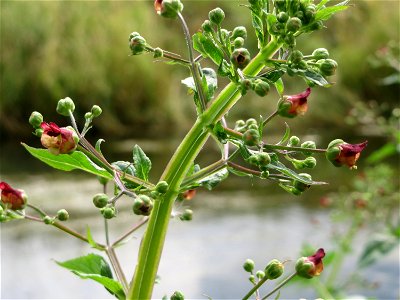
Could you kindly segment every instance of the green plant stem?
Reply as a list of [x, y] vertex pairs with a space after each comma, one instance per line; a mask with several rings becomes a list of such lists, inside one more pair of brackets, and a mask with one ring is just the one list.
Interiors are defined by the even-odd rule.
[[313, 149], [297, 147], [287, 146], [278, 145], [270, 144], [263, 144], [264, 150], [284, 150], [298, 152], [308, 152], [321, 153], [325, 153], [326, 151], [326, 149]]
[[271, 118], [274, 118], [278, 113], [277, 109], [276, 111], [275, 111], [263, 121], [263, 127], [264, 127], [269, 123], [267, 122], [271, 122], [269, 121], [273, 119]]
[[[181, 64], [187, 66], [191, 65], [190, 64], [190, 62], [186, 60], [181, 58], [178, 54], [167, 51], [163, 49], [163, 56], [161, 57], [164, 57]], [[154, 52], [155, 50], [156, 49], [149, 46], [147, 46], [146, 49], [147, 51]]]
[[138, 229], [144, 225], [148, 222], [148, 217], [144, 217], [143, 219], [136, 224], [130, 230], [120, 237], [115, 241], [113, 242], [112, 247], [114, 248], [116, 247], [130, 235]]
[[115, 250], [111, 247], [106, 246], [105, 250], [107, 255], [110, 261], [114, 271], [118, 279], [118, 280], [122, 285], [125, 294], [128, 292], [129, 286], [124, 273], [115, 252]]
[[269, 279], [265, 276], [255, 285], [254, 286], [243, 298], [242, 300], [246, 300], [249, 299], [261, 286]]
[[264, 300], [266, 299], [280, 289], [286, 284], [293, 278], [298, 274], [296, 273], [294, 273], [288, 277], [278, 285], [270, 292], [265, 296], [261, 299]]
[[247, 168], [232, 162], [228, 162], [227, 164], [234, 169], [249, 174], [257, 176], [260, 176], [262, 172]]
[[[126, 299], [151, 299], [152, 292], [163, 247], [174, 201], [178, 195], [181, 184], [190, 167], [210, 135], [208, 128], [223, 117], [236, 102], [240, 99], [241, 95], [235, 83], [230, 83], [225, 87], [208, 108], [196, 121], [175, 152], [163, 173], [160, 179], [168, 182], [169, 188], [166, 194], [158, 201], [156, 201], [154, 207], [150, 216], [149, 223], [143, 237], [139, 253], [138, 261], [128, 294]], [[265, 64], [265, 60], [272, 57], [281, 45], [273, 39], [249, 64], [244, 70], [244, 74], [255, 75], [261, 71]]]
[[329, 291], [327, 286], [322, 283], [319, 279], [320, 278], [314, 278], [312, 281], [312, 283], [318, 294], [323, 299], [327, 299], [332, 300], [336, 298], [329, 292]]
[[208, 176], [222, 169], [226, 166], [226, 162], [222, 159], [214, 163], [209, 165], [210, 166], [205, 167], [199, 171], [190, 176], [186, 178], [182, 181], [182, 186], [183, 188], [188, 185]]

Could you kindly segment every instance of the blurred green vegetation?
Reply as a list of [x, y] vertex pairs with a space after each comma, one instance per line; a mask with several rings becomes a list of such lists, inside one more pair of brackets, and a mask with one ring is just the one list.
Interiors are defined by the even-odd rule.
[[[155, 62], [151, 55], [132, 58], [128, 46], [128, 37], [131, 31], [139, 31], [153, 47], [160, 47], [186, 56], [185, 42], [178, 22], [161, 18], [155, 14], [152, 1], [1, 1], [1, 65], [0, 133], [2, 141], [9, 139], [29, 139], [31, 129], [27, 121], [32, 110], [40, 111], [47, 121], [55, 121], [64, 126], [68, 121], [55, 113], [56, 102], [69, 95], [77, 105], [76, 115], [82, 120], [84, 114], [94, 104], [100, 105], [104, 112], [101, 118], [95, 121], [95, 133], [105, 138], [120, 139], [130, 137], [150, 138], [181, 135], [193, 122], [195, 113], [191, 98], [179, 81], [188, 76], [188, 71], [179, 66]], [[326, 47], [339, 64], [338, 74], [331, 79], [336, 83], [332, 89], [317, 88], [312, 92], [308, 114], [290, 122], [295, 134], [312, 134], [321, 129], [344, 131], [350, 135], [359, 133], [357, 126], [350, 130], [344, 119], [355, 102], [376, 100], [377, 103], [386, 103], [389, 110], [399, 103], [399, 84], [384, 86], [378, 84], [378, 79], [387, 75], [387, 67], [373, 68], [369, 62], [371, 56], [390, 41], [399, 44], [399, 11], [400, 5], [398, 1], [355, 1], [350, 9], [337, 15], [326, 24], [328, 28], [316, 33], [310, 40], [306, 35], [298, 40], [298, 48], [308, 54], [318, 47]], [[226, 28], [232, 29], [237, 25], [245, 25], [251, 33], [250, 16], [241, 5], [246, 1], [184, 1], [184, 15], [187, 19], [192, 33], [197, 31], [211, 9], [219, 5], [227, 14]], [[260, 98], [250, 93], [230, 114], [228, 122], [233, 123], [236, 118], [257, 117], [260, 113], [269, 114], [276, 105], [276, 93], [266, 98]], [[296, 78], [288, 78], [286, 94], [296, 93], [304, 89], [305, 84]], [[252, 32], [247, 46], [252, 54], [256, 54], [257, 46]], [[281, 133], [283, 121], [275, 122], [277, 132]]]

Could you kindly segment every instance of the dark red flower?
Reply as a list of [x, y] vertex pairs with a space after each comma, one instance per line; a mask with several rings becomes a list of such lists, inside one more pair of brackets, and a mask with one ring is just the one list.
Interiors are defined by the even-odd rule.
[[49, 123], [41, 122], [41, 128], [43, 129], [43, 133], [41, 137], [41, 141], [42, 145], [46, 148], [52, 153], [56, 155], [61, 154], [66, 154], [71, 152], [75, 150], [77, 146], [79, 140], [77, 135], [75, 131], [70, 127], [64, 127], [60, 128], [56, 124], [51, 122]]
[[355, 144], [349, 144], [344, 142], [343, 140], [338, 139], [333, 141], [329, 144], [327, 149], [326, 156], [335, 166], [339, 167], [345, 165], [352, 169], [356, 167], [356, 163], [359, 157], [362, 150], [366, 147], [368, 142], [364, 141], [363, 143]]
[[279, 101], [278, 106], [278, 114], [281, 116], [291, 118], [295, 117], [298, 115], [302, 115], [306, 112], [308, 108], [307, 99], [311, 92], [311, 88], [308, 87], [305, 91], [299, 94], [289, 96], [285, 96]]
[[17, 189], [13, 189], [10, 185], [5, 182], [0, 182], [1, 198], [1, 202], [8, 208], [14, 210], [19, 210], [24, 208], [26, 204], [27, 200], [27, 196], [23, 190]]
[[307, 257], [303, 257], [297, 260], [295, 268], [296, 268], [297, 275], [298, 275], [305, 278], [312, 278], [312, 277], [320, 275], [320, 274], [323, 270], [323, 264], [322, 260], [325, 256], [325, 251], [321, 248], [317, 250], [315, 254]]

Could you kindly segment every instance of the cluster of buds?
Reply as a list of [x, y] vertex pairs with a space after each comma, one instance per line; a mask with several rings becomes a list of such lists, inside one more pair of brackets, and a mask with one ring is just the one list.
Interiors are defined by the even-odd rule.
[[344, 165], [349, 167], [351, 169], [356, 169], [356, 163], [359, 157], [361, 152], [367, 145], [367, 141], [357, 144], [349, 144], [340, 139], [336, 139], [329, 143], [326, 153], [327, 158], [334, 166], [339, 167]]
[[93, 198], [93, 202], [94, 206], [100, 209], [100, 213], [102, 214], [105, 219], [110, 219], [116, 217], [117, 212], [113, 202], [112, 203], [109, 199], [108, 195], [107, 195], [103, 193], [97, 193]]
[[132, 55], [138, 55], [144, 53], [147, 49], [147, 43], [145, 39], [137, 32], [132, 32], [129, 37], [129, 46], [131, 50]]
[[242, 137], [243, 142], [248, 146], [254, 146], [259, 144], [261, 140], [260, 132], [258, 123], [257, 122], [254, 118], [250, 118], [245, 122], [244, 120], [240, 120], [236, 121], [235, 128], [233, 129], [243, 134]]
[[252, 154], [249, 158], [248, 156], [247, 162], [258, 167], [261, 171], [267, 171], [268, 169], [268, 164], [272, 163], [271, 162], [271, 158], [270, 155], [266, 152], [260, 152], [258, 153]]

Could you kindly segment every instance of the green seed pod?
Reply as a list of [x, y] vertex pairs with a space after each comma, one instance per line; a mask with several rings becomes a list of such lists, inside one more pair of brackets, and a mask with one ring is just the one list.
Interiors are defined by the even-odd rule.
[[225, 14], [223, 10], [221, 8], [217, 7], [209, 12], [209, 20], [213, 23], [217, 25], [220, 25], [224, 19], [225, 18]]
[[137, 55], [141, 54], [146, 51], [146, 47], [147, 45], [146, 41], [143, 37], [139, 36], [136, 36], [131, 39], [129, 44], [131, 51], [132, 55]]
[[254, 89], [255, 93], [261, 97], [262, 97], [266, 96], [269, 92], [270, 88], [269, 84], [267, 82], [260, 79], [256, 79], [254, 83]]
[[69, 218], [69, 213], [66, 211], [68, 210], [62, 209], [57, 212], [57, 216], [56, 217], [61, 221], [67, 221]]
[[303, 58], [303, 55], [301, 51], [297, 50], [294, 51], [293, 50], [289, 58], [289, 61], [294, 64], [297, 64], [301, 62]]
[[295, 147], [299, 145], [300, 143], [300, 138], [299, 138], [296, 136], [292, 136], [289, 140], [288, 146], [292, 146]]
[[39, 112], [35, 111], [33, 112], [32, 112], [29, 118], [29, 122], [31, 126], [35, 129], [39, 129], [41, 124], [43, 121], [43, 116]]
[[74, 112], [75, 108], [75, 105], [72, 99], [68, 97], [61, 99], [58, 101], [56, 111], [61, 115], [65, 116], [69, 116], [69, 112]]
[[246, 259], [246, 260], [243, 265], [243, 269], [247, 272], [251, 273], [254, 269], [255, 263], [254, 265], [254, 261], [250, 259]]
[[247, 37], [247, 31], [245, 27], [243, 26], [237, 26], [239, 27], [235, 27], [232, 33], [231, 39], [232, 37], [232, 39], [236, 39], [238, 37], [242, 37], [240, 38], [246, 39]]
[[236, 39], [235, 37], [234, 43], [233, 41], [234, 47], [235, 49], [243, 47], [244, 43], [244, 39], [241, 37], [237, 37]]
[[282, 23], [286, 23], [289, 17], [287, 13], [283, 11], [282, 10], [279, 14], [278, 12], [277, 18], [278, 22]]
[[330, 76], [334, 75], [338, 66], [337, 62], [335, 60], [329, 59], [325, 59], [317, 61], [321, 74], [325, 76]]
[[93, 105], [93, 107], [91, 108], [91, 112], [95, 118], [96, 117], [97, 117], [101, 115], [102, 111], [102, 109], [97, 105]]
[[154, 51], [153, 56], [155, 59], [163, 57], [163, 50], [160, 48], [155, 48]]
[[312, 54], [313, 58], [317, 60], [326, 59], [329, 57], [329, 53], [327, 49], [323, 48], [318, 48], [314, 50]]
[[53, 218], [49, 216], [44, 216], [46, 217], [43, 217], [42, 221], [43, 219], [43, 221], [46, 225], [50, 225], [54, 223], [54, 218]]
[[100, 194], [96, 194], [93, 198], [93, 203], [97, 208], [101, 208], [105, 207], [108, 203], [109, 198], [106, 194], [102, 193], [98, 193]]
[[[310, 185], [309, 185], [297, 180], [294, 180], [293, 183], [294, 188], [299, 191], [302, 192], [306, 191], [309, 187], [310, 189]], [[312, 180], [312, 178], [310, 174], [304, 173], [300, 173], [299, 176], [304, 178], [307, 179]]]
[[242, 69], [246, 67], [250, 61], [251, 57], [249, 51], [245, 48], [238, 48], [233, 51], [230, 59], [233, 65], [237, 68]]
[[265, 277], [265, 272], [261, 270], [259, 270], [256, 272], [256, 276], [259, 280]]
[[278, 260], [276, 259], [274, 259], [270, 261], [265, 268], [265, 275], [269, 280], [273, 280], [278, 278], [282, 275], [284, 271], [284, 267], [282, 263]]
[[268, 153], [264, 152], [257, 154], [258, 158], [259, 165], [261, 166], [265, 166], [271, 163], [271, 159]]
[[208, 33], [212, 33], [213, 31], [211, 22], [209, 20], [205, 20], [202, 25], [202, 28], [203, 32]]
[[300, 19], [296, 17], [293, 17], [289, 19], [286, 24], [286, 28], [288, 32], [295, 32], [299, 30], [301, 28], [302, 24], [301, 20]]
[[101, 214], [102, 214], [105, 219], [111, 219], [116, 216], [116, 211], [115, 207], [104, 207], [100, 209]]
[[129, 36], [128, 42], [132, 40], [131, 39], [137, 36], [139, 36], [141, 35], [137, 32], [132, 32]]
[[315, 167], [317, 163], [316, 159], [315, 158], [310, 156], [311, 157], [307, 157], [304, 161], [304, 163], [303, 161], [305, 167], [311, 169], [315, 168]]
[[170, 300], [184, 300], [184, 295], [183, 293], [179, 291], [176, 291], [171, 295]]
[[242, 95], [245, 95], [246, 94], [248, 90], [252, 88], [253, 84], [252, 80], [246, 79], [244, 79], [240, 81], [240, 85], [239, 89], [240, 89]]
[[260, 138], [259, 131], [254, 129], [249, 129], [243, 133], [242, 139], [247, 146], [254, 146], [259, 144], [260, 140]]
[[155, 187], [155, 191], [161, 194], [165, 194], [167, 192], [169, 184], [165, 181], [161, 181], [157, 183]]
[[180, 220], [185, 221], [191, 221], [193, 217], [193, 211], [189, 209], [185, 209], [185, 210], [180, 216]]

